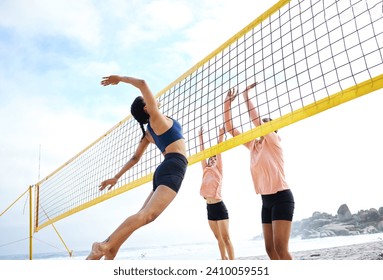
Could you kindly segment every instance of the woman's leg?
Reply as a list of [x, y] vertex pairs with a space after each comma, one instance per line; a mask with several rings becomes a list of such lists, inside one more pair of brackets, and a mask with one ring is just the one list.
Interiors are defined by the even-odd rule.
[[234, 260], [234, 249], [230, 238], [229, 231], [229, 219], [224, 219], [226, 220], [219, 220], [218, 223], [219, 231], [221, 235], [221, 239], [223, 240], [228, 257], [229, 260]]
[[266, 251], [271, 259], [291, 260], [292, 258], [288, 250], [289, 239], [290, 239], [292, 219], [294, 211], [294, 199], [290, 190], [286, 190], [277, 193], [271, 196], [262, 196], [262, 220]]
[[280, 260], [291, 260], [292, 258], [291, 253], [290, 255], [288, 246], [290, 237], [291, 229], [291, 222], [286, 220], [275, 220], [272, 222], [273, 234], [273, 238], [274, 248], [278, 255]]
[[208, 221], [209, 225], [214, 235], [218, 242], [218, 245], [222, 261], [227, 259], [226, 253], [225, 244], [222, 238], [219, 226], [217, 221], [209, 220]]
[[108, 239], [103, 242], [97, 242], [93, 244], [91, 252], [87, 259], [101, 259], [104, 255], [106, 260], [114, 259], [120, 247], [135, 230], [153, 221], [163, 212], [176, 196], [176, 192], [173, 190], [163, 185], [159, 185], [156, 189], [154, 193], [150, 194], [145, 204], [139, 212], [129, 217], [112, 233]]
[[275, 249], [274, 244], [273, 231], [273, 227], [271, 223], [264, 223], [262, 224], [263, 230], [264, 239], [265, 245], [265, 249], [268, 255], [271, 260], [277, 260], [280, 258], [279, 257]]

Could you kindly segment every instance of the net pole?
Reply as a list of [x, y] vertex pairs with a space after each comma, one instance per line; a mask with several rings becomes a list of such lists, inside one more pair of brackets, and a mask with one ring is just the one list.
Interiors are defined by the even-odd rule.
[[32, 186], [30, 186], [29, 189], [29, 225], [30, 223], [29, 232], [29, 260], [32, 260], [33, 256], [33, 207], [32, 202], [33, 204], [32, 193]]

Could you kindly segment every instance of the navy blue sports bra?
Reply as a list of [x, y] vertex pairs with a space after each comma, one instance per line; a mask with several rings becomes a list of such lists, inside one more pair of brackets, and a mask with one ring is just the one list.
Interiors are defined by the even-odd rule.
[[173, 125], [167, 131], [160, 135], [156, 135], [150, 125], [150, 121], [147, 126], [147, 127], [156, 145], [161, 151], [163, 153], [168, 145], [180, 139], [184, 139], [182, 132], [182, 128], [179, 122], [171, 118], [169, 118], [173, 120]]

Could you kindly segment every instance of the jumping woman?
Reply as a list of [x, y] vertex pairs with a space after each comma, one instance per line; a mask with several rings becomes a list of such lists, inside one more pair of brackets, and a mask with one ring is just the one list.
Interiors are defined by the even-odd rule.
[[[129, 217], [103, 242], [95, 242], [92, 246], [91, 252], [86, 259], [91, 260], [100, 260], [103, 256], [105, 260], [113, 260], [117, 254], [121, 246], [129, 237], [132, 233], [143, 226], [152, 222], [162, 213], [173, 200], [179, 190], [187, 168], [188, 162], [186, 156], [186, 148], [181, 126], [178, 121], [164, 115], [159, 110], [159, 104], [156, 100], [145, 81], [137, 78], [114, 75], [102, 78], [101, 85], [105, 86], [112, 85], [117, 85], [120, 81], [129, 84], [139, 89], [142, 95], [137, 97], [131, 105], [131, 114], [139, 123], [143, 134], [142, 138], [133, 156], [121, 169], [115, 176], [102, 182], [99, 187], [100, 192], [106, 188], [110, 190], [124, 173], [137, 164], [150, 143], [154, 143], [160, 150], [164, 156], [163, 162], [157, 167], [153, 176], [153, 189], [147, 198], [142, 207], [137, 213]], [[148, 125], [145, 131], [144, 125]]]
[[[244, 144], [249, 150], [251, 161], [250, 168], [254, 186], [256, 193], [261, 195], [262, 199], [262, 211], [261, 215], [264, 239], [266, 251], [271, 260], [288, 260], [292, 258], [288, 247], [294, 210], [294, 198], [285, 178], [284, 168], [283, 151], [280, 143], [281, 139], [276, 131]], [[234, 136], [241, 134], [237, 129], [233, 127], [231, 112], [231, 104], [238, 94], [238, 90], [230, 89], [227, 95], [224, 105], [224, 118], [227, 131]], [[255, 83], [248, 86], [242, 94], [247, 107], [250, 118], [255, 127], [272, 120], [268, 118], [260, 119], [259, 113], [249, 98], [248, 92], [257, 85]]]
[[[206, 200], [208, 221], [210, 227], [214, 235], [217, 240], [222, 260], [234, 260], [234, 251], [229, 232], [229, 217], [227, 208], [222, 199], [222, 193], [221, 195], [223, 173], [222, 162], [222, 157], [220, 153], [209, 158], [207, 162], [204, 160], [201, 161], [203, 172], [203, 176], [200, 191], [200, 195]], [[199, 133], [200, 145], [201, 152], [204, 149], [203, 130], [202, 127]], [[224, 127], [219, 130], [218, 144], [222, 142], [224, 134]]]

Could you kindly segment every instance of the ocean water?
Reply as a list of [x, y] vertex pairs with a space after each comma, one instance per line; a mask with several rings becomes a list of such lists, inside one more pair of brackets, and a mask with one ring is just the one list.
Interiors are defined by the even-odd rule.
[[[207, 242], [205, 243], [173, 244], [155, 246], [125, 247], [121, 249], [116, 258], [120, 260], [218, 260], [220, 257], [217, 244], [214, 242]], [[383, 232], [376, 234], [371, 234], [351, 236], [342, 236], [311, 239], [307, 239], [303, 240], [299, 238], [294, 238], [290, 240], [290, 252], [327, 248], [378, 241], [383, 241]], [[236, 258], [265, 255], [263, 239], [255, 239], [257, 240], [233, 241]], [[33, 255], [33, 260], [84, 260], [90, 251], [74, 251], [72, 257], [68, 257], [68, 253], [60, 252], [37, 253]], [[20, 254], [18, 255], [12, 255], [0, 256], [0, 260], [22, 260], [29, 259], [28, 254]]]

